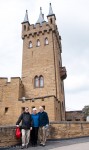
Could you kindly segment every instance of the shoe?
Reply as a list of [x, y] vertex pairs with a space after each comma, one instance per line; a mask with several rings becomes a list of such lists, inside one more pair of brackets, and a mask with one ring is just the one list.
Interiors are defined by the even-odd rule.
[[28, 148], [29, 147], [27, 143], [26, 148]]
[[44, 147], [46, 145], [42, 143], [39, 143], [41, 144], [39, 145]]
[[37, 144], [34, 144], [34, 147], [37, 147]]
[[45, 145], [46, 144], [42, 144], [43, 148]]
[[25, 147], [26, 146], [22, 146], [21, 149], [24, 149]]
[[33, 145], [32, 143], [32, 147], [35, 147], [34, 143]]

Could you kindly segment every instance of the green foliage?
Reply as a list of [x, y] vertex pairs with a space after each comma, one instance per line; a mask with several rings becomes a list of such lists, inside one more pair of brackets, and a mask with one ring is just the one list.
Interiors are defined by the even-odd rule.
[[82, 112], [83, 112], [85, 117], [89, 116], [89, 105], [85, 106], [84, 107], [82, 110]]

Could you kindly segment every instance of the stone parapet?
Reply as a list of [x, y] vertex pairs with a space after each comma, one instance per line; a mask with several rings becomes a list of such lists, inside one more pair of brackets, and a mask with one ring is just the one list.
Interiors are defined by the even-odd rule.
[[16, 139], [15, 134], [15, 128], [17, 127], [13, 126], [0, 126], [0, 147], [5, 147], [15, 145], [21, 143], [21, 140]]
[[[71, 138], [82, 137], [89, 136], [89, 122], [70, 122], [64, 121], [66, 122], [50, 122], [49, 134], [48, 139], [52, 139], [50, 140], [56, 139], [54, 140], [60, 139]], [[21, 141], [16, 139], [15, 134], [15, 128], [17, 127], [13, 126], [0, 126], [0, 147], [3, 147], [15, 145], [21, 143]]]
[[75, 121], [71, 122], [73, 121], [67, 122], [68, 121], [64, 121], [60, 122], [51, 122], [50, 125], [50, 134], [49, 138], [52, 139], [60, 139], [69, 138], [73, 138], [80, 137], [89, 136], [89, 122], [84, 122], [86, 121], [82, 122], [81, 121], [79, 122]]

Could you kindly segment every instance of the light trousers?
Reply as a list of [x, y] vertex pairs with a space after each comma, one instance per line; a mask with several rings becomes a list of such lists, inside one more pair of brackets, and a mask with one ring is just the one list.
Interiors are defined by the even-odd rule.
[[30, 129], [24, 130], [26, 129], [22, 129], [22, 146], [28, 145], [29, 144], [30, 136]]
[[39, 127], [39, 139], [41, 144], [45, 144], [46, 140], [46, 134], [47, 128], [46, 130], [45, 126], [41, 127]]

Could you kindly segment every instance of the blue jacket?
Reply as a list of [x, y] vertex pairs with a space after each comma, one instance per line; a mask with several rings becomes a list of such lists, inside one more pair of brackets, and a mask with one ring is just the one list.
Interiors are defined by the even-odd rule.
[[49, 120], [48, 115], [45, 111], [37, 113], [39, 114], [39, 126], [41, 127], [47, 125], [45, 124], [49, 124]]
[[33, 121], [32, 124], [33, 127], [39, 127], [39, 117], [38, 113], [36, 114], [31, 114], [31, 117]]

